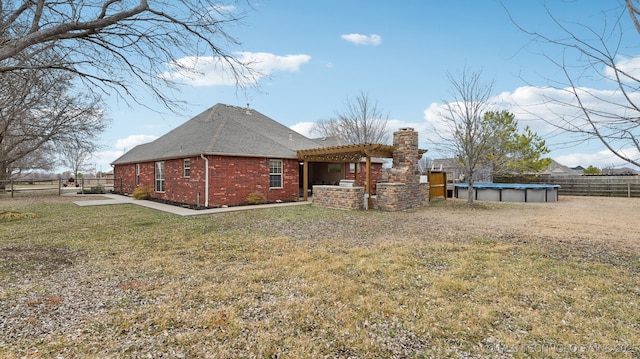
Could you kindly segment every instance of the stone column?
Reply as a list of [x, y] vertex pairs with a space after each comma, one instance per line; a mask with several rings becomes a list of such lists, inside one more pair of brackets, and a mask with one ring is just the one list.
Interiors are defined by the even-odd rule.
[[393, 133], [393, 145], [397, 147], [393, 155], [393, 168], [391, 168], [389, 176], [389, 182], [394, 183], [418, 184], [420, 180], [420, 174], [418, 164], [419, 159], [418, 156], [419, 152], [418, 143], [418, 133], [412, 128], [403, 128]]

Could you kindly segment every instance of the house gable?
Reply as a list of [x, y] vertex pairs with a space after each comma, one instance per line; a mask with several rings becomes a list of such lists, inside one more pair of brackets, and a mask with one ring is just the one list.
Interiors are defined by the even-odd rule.
[[317, 143], [262, 114], [254, 110], [221, 104], [217, 104], [203, 112], [152, 142], [137, 146], [113, 162], [114, 165], [194, 156], [205, 155], [218, 155], [260, 157], [297, 158], [296, 150], [317, 147]]

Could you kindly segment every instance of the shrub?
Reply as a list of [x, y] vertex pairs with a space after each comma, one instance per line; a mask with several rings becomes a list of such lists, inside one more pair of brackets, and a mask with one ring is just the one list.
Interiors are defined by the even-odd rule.
[[253, 205], [265, 203], [265, 199], [264, 195], [260, 192], [256, 191], [249, 193], [246, 199], [249, 204], [253, 204]]
[[151, 194], [152, 190], [150, 187], [146, 186], [139, 186], [133, 191], [132, 196], [133, 198], [139, 200], [145, 200], [151, 198]]

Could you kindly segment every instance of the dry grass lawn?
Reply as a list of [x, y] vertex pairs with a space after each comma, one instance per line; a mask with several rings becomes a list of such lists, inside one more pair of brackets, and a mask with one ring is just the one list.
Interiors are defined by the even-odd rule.
[[77, 207], [66, 197], [0, 199], [0, 358], [36, 357], [307, 358], [411, 358], [640, 357], [640, 203], [637, 199], [613, 198], [562, 197], [559, 203], [480, 203], [470, 209], [457, 199], [434, 203], [428, 208], [398, 213], [331, 210], [314, 207], [291, 207], [184, 218], [132, 205]]

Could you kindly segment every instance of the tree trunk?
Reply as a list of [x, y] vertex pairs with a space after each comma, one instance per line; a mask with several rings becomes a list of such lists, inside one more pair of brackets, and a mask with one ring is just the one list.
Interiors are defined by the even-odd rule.
[[0, 191], [2, 191], [6, 190], [6, 187], [8, 183], [9, 177], [7, 170], [6, 162], [4, 161], [0, 161]]
[[475, 170], [474, 172], [472, 169], [467, 169], [464, 171], [465, 175], [465, 180], [468, 184], [467, 205], [472, 205], [474, 201], [474, 191], [473, 186], [474, 182], [473, 178]]

